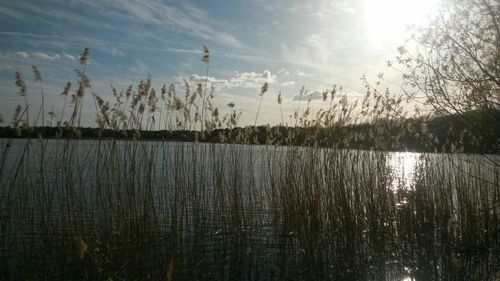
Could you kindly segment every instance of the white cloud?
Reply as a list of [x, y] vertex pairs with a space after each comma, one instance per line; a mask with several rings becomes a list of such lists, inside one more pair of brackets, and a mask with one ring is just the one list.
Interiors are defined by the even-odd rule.
[[310, 93], [307, 93], [302, 95], [298, 95], [294, 96], [292, 100], [295, 101], [299, 101], [318, 100], [322, 100], [323, 98], [323, 94], [321, 91], [317, 90]]
[[9, 57], [14, 59], [18, 58], [23, 59], [27, 59], [29, 58], [29, 54], [25, 52], [17, 52], [13, 53], [9, 53], [11, 54], [7, 53], [6, 55], [8, 59]]
[[305, 77], [312, 77], [313, 75], [309, 73], [304, 72], [299, 70], [298, 70], [294, 73], [298, 76]]
[[[22, 51], [18, 51], [16, 52], [0, 52], [0, 59], [5, 60], [21, 60], [44, 61], [52, 61], [57, 60], [63, 58], [70, 59], [71, 55], [65, 54], [59, 55], [61, 54], [50, 54], [39, 52], [32, 52], [30, 53]], [[76, 59], [73, 56], [72, 60]]]
[[295, 85], [295, 81], [285, 81], [287, 82], [283, 82], [281, 85], [281, 86], [286, 87], [294, 86]]
[[281, 68], [278, 72], [278, 74], [282, 75], [280, 74], [286, 75], [290, 75], [290, 72], [283, 68]]
[[209, 84], [214, 84], [214, 86], [219, 87], [224, 87], [228, 85], [228, 81], [223, 79], [218, 79], [214, 77], [212, 77], [200, 76], [196, 74], [192, 74], [187, 80], [189, 82], [193, 84], [203, 84], [206, 82], [205, 81]]
[[[232, 89], [237, 88], [260, 88], [263, 84], [267, 82], [271, 84], [276, 82], [276, 75], [274, 75], [268, 70], [266, 70], [261, 73], [251, 72], [235, 72], [233, 77], [231, 77], [228, 79], [218, 79], [214, 77], [198, 76], [200, 75], [194, 74], [190, 75], [186, 80], [192, 84], [201, 84], [205, 83], [205, 78], [209, 84], [213, 84], [217, 87]], [[182, 81], [182, 77], [177, 77], [177, 81], [180, 83]]]
[[64, 53], [63, 52], [62, 57], [66, 59], [73, 60], [73, 61], [76, 60], [75, 56], [68, 54]]
[[261, 87], [264, 83], [269, 82], [267, 83], [272, 83], [276, 80], [276, 75], [271, 74], [270, 70], [266, 70], [261, 73], [249, 72], [235, 72], [235, 76], [229, 79], [229, 84], [232, 87], [237, 87], [252, 88]]
[[50, 61], [55, 60], [61, 58], [61, 56], [57, 54], [51, 56], [51, 55], [44, 53], [38, 52], [34, 52], [33, 54], [32, 52], [30, 57], [35, 60], [45, 60]]

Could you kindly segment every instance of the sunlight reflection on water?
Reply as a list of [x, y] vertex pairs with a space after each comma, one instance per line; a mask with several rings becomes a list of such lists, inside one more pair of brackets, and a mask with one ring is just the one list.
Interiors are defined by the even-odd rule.
[[[391, 183], [390, 187], [395, 193], [399, 190], [414, 190], [417, 179], [419, 175], [417, 167], [422, 164], [423, 161], [420, 153], [404, 152], [396, 152], [389, 154], [388, 164], [391, 171]], [[404, 204], [406, 202], [400, 202]]]
[[[365, 273], [385, 272], [391, 276], [386, 280], [413, 281], [430, 272], [437, 272], [446, 276], [453, 274], [443, 263], [458, 264], [473, 259], [479, 269], [460, 269], [468, 276], [491, 269], [497, 260], [487, 254], [478, 258], [455, 248], [466, 236], [469, 241], [479, 240], [478, 244], [494, 254], [496, 229], [487, 225], [495, 219], [500, 167], [487, 164], [500, 159], [496, 156], [399, 152], [381, 152], [288, 147], [207, 144], [197, 143], [73, 140], [46, 140], [46, 154], [42, 154], [39, 142], [31, 141], [29, 161], [23, 160], [26, 140], [0, 140], [0, 147], [10, 146], [4, 159], [6, 167], [0, 175], [0, 220], [4, 208], [15, 216], [9, 238], [3, 238], [12, 249], [24, 249], [23, 233], [32, 233], [33, 237], [44, 237], [45, 232], [33, 231], [33, 220], [43, 227], [47, 224], [37, 214], [25, 215], [26, 195], [31, 205], [41, 204], [41, 210], [54, 208], [49, 219], [54, 227], [53, 233], [69, 233], [83, 223], [99, 233], [111, 220], [105, 216], [126, 218], [128, 205], [143, 211], [147, 203], [136, 208], [132, 200], [151, 200], [151, 210], [155, 210], [155, 219], [150, 220], [157, 225], [158, 252], [168, 252], [170, 229], [180, 219], [178, 244], [189, 250], [198, 228], [203, 241], [196, 258], [207, 260], [203, 264], [207, 270], [240, 270], [241, 264], [238, 259], [231, 258], [233, 248], [242, 249], [242, 255], [263, 262], [254, 265], [270, 276], [280, 269], [282, 257], [286, 260], [285, 266], [289, 268], [289, 261], [302, 267], [309, 266], [303, 247], [312, 243], [309, 252], [317, 251], [320, 241], [346, 241], [359, 246], [360, 255], [346, 252], [346, 257], [353, 258], [353, 266], [367, 265]], [[335, 250], [347, 247], [343, 242], [324, 243], [325, 264], [339, 259], [339, 263], [327, 268], [335, 273], [336, 266], [348, 268]], [[51, 192], [47, 203], [26, 191], [39, 189], [37, 180], [41, 162], [37, 155], [44, 155], [45, 189]], [[176, 265], [178, 271], [189, 272], [196, 260], [180, 255], [185, 262]], [[26, 180], [12, 181], [10, 177], [17, 176], [15, 167], [24, 167]], [[109, 223], [111, 232], [122, 236], [123, 227]], [[151, 263], [152, 271], [161, 273], [166, 263]], [[73, 158], [64, 158], [62, 147], [67, 144], [74, 149], [67, 152]], [[237, 214], [238, 223], [226, 218], [227, 212]], [[14, 200], [6, 201], [12, 190], [18, 192]], [[77, 202], [78, 212], [68, 202]], [[469, 225], [483, 231], [468, 231]], [[309, 236], [311, 229], [321, 234]], [[123, 236], [123, 243], [128, 244], [128, 236]], [[361, 227], [354, 227], [359, 217]], [[337, 202], [348, 202], [345, 208]], [[294, 222], [290, 231], [287, 222]], [[128, 164], [138, 159], [136, 166]], [[185, 211], [177, 213], [178, 206]], [[161, 260], [151, 255], [151, 260]]]

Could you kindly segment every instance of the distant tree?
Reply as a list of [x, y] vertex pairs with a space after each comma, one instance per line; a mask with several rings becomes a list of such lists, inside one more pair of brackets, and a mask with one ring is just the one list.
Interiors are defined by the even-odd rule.
[[407, 44], [399, 49], [400, 54], [396, 61], [406, 83], [409, 96], [415, 98], [424, 97], [424, 103], [432, 108], [436, 114], [457, 114], [469, 123], [472, 130], [482, 135], [483, 140], [493, 141], [496, 145], [500, 146], [497, 132], [493, 129], [486, 129], [483, 124], [488, 123], [489, 128], [494, 123], [500, 132], [499, 110], [500, 104], [500, 0], [444, 0], [441, 6], [437, 17], [427, 26], [415, 30], [415, 34]]

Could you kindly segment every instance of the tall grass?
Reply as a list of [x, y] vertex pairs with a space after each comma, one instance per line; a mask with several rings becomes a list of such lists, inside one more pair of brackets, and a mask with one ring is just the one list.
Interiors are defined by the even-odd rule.
[[[139, 134], [121, 141], [110, 139], [83, 140], [77, 139], [1, 139], [2, 155], [0, 166], [0, 279], [5, 280], [359, 280], [402, 280], [406, 277], [422, 280], [488, 280], [497, 277], [500, 252], [500, 210], [499, 167], [479, 156], [458, 154], [399, 154], [338, 148], [355, 140], [380, 138], [388, 123], [397, 123], [400, 110], [398, 99], [367, 85], [367, 96], [360, 105], [349, 104], [346, 97], [328, 107], [322, 107], [314, 118], [307, 104], [295, 117], [297, 126], [312, 128], [326, 128], [342, 133], [341, 127], [357, 119], [367, 118], [381, 125], [362, 134], [345, 133], [336, 146], [320, 149], [321, 135], [314, 133], [305, 137], [310, 146], [213, 144], [140, 140]], [[170, 130], [191, 128], [200, 121], [204, 130], [236, 126], [239, 115], [232, 104], [225, 118], [220, 121], [218, 109], [213, 106], [213, 95], [203, 96], [201, 120], [192, 119], [199, 90], [192, 94], [188, 87], [184, 99], [179, 98], [174, 87], [169, 87], [160, 110], [162, 118], [158, 118], [156, 93], [149, 78], [139, 84], [135, 91], [131, 85], [125, 92], [115, 92], [113, 106], [94, 94], [100, 128], [137, 130], [155, 127], [152, 120], [165, 118], [164, 126]], [[84, 64], [83, 71], [78, 73], [79, 90], [76, 95], [72, 115], [65, 125], [78, 136], [78, 123], [84, 91], [90, 87]], [[395, 156], [415, 162], [411, 178], [393, 172]], [[233, 131], [232, 140], [252, 144], [255, 127]], [[20, 107], [14, 126], [19, 125], [26, 116], [26, 127], [31, 123]], [[273, 144], [273, 129], [268, 128], [268, 143]], [[337, 87], [327, 93], [334, 99]], [[291, 134], [290, 142], [299, 137]]]

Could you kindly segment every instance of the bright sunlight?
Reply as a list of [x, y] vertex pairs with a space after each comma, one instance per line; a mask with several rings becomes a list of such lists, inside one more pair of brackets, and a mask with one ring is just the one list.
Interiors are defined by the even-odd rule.
[[371, 45], [378, 46], [388, 42], [398, 42], [404, 40], [407, 35], [406, 31], [409, 25], [419, 25], [423, 24], [431, 17], [437, 13], [439, 0], [423, 0], [419, 1], [405, 0], [382, 0], [378, 1], [368, 0], [364, 0], [363, 4], [366, 28], [368, 37]]

